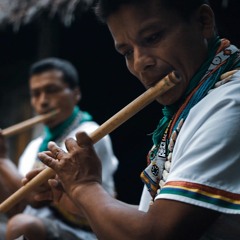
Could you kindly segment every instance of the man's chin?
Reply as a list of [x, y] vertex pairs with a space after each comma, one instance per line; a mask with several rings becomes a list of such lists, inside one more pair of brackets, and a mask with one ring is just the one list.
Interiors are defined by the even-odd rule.
[[173, 100], [171, 97], [171, 95], [170, 95], [166, 93], [167, 94], [163, 94], [163, 95], [156, 98], [156, 101], [160, 104], [164, 106], [171, 105], [175, 103], [176, 102], [174, 98]]
[[45, 125], [49, 128], [53, 128], [59, 124], [55, 121], [51, 120], [44, 122], [44, 126]]

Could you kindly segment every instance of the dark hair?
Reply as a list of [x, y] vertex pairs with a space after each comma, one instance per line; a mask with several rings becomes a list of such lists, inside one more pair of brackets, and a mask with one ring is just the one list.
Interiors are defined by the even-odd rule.
[[[110, 15], [115, 12], [123, 5], [136, 5], [150, 1], [151, 0], [97, 0], [95, 3], [94, 7], [94, 11], [96, 15], [100, 21], [105, 23]], [[188, 19], [192, 12], [197, 9], [197, 7], [201, 6], [203, 4], [209, 4], [208, 0], [155, 0], [157, 5], [158, 4], [159, 4], [169, 10], [174, 10], [178, 12], [186, 19]]]
[[63, 74], [63, 80], [68, 84], [71, 89], [74, 89], [75, 87], [79, 87], [79, 80], [78, 73], [75, 67], [69, 61], [58, 58], [57, 58], [51, 57], [53, 58], [47, 58], [39, 61], [31, 65], [30, 69], [29, 70], [29, 77], [34, 76], [32, 75], [38, 74], [51, 70], [58, 70], [62, 72]]

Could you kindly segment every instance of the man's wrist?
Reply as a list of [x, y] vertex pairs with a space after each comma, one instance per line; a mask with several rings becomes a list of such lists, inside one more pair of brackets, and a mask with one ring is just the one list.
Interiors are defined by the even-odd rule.
[[90, 183], [86, 183], [77, 185], [70, 190], [69, 194], [71, 198], [72, 198], [74, 202], [76, 198], [77, 200], [77, 202], [81, 204], [82, 203], [89, 199], [90, 196], [98, 190], [96, 189], [102, 188], [101, 184], [98, 182], [88, 182]]

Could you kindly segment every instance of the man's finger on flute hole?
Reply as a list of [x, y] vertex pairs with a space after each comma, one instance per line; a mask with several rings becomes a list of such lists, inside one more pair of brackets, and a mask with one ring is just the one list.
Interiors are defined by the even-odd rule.
[[79, 148], [78, 144], [76, 140], [72, 138], [69, 138], [65, 140], [65, 145], [68, 152], [70, 152]]
[[79, 132], [75, 134], [77, 135], [76, 136], [77, 144], [82, 147], [92, 145], [93, 143], [91, 138], [84, 132]]
[[52, 154], [53, 155], [50, 157], [56, 158], [54, 159], [60, 160], [63, 156], [65, 153], [60, 147], [58, 147], [56, 143], [52, 141], [51, 140], [48, 144], [48, 148]]
[[48, 155], [44, 152], [40, 152], [39, 154], [38, 152], [38, 157], [40, 160], [42, 162], [49, 167], [56, 171], [60, 168], [58, 166], [59, 160], [52, 157]]

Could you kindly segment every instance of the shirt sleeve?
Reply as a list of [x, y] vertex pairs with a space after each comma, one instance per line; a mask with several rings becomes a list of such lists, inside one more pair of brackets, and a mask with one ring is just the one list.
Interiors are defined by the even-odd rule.
[[191, 110], [177, 138], [172, 157], [172, 164], [168, 178], [156, 199], [170, 199], [184, 202], [204, 207], [226, 213], [240, 214], [240, 176], [239, 172], [240, 158], [240, 74], [236, 74], [236, 76], [229, 82], [215, 89], [210, 93]]

